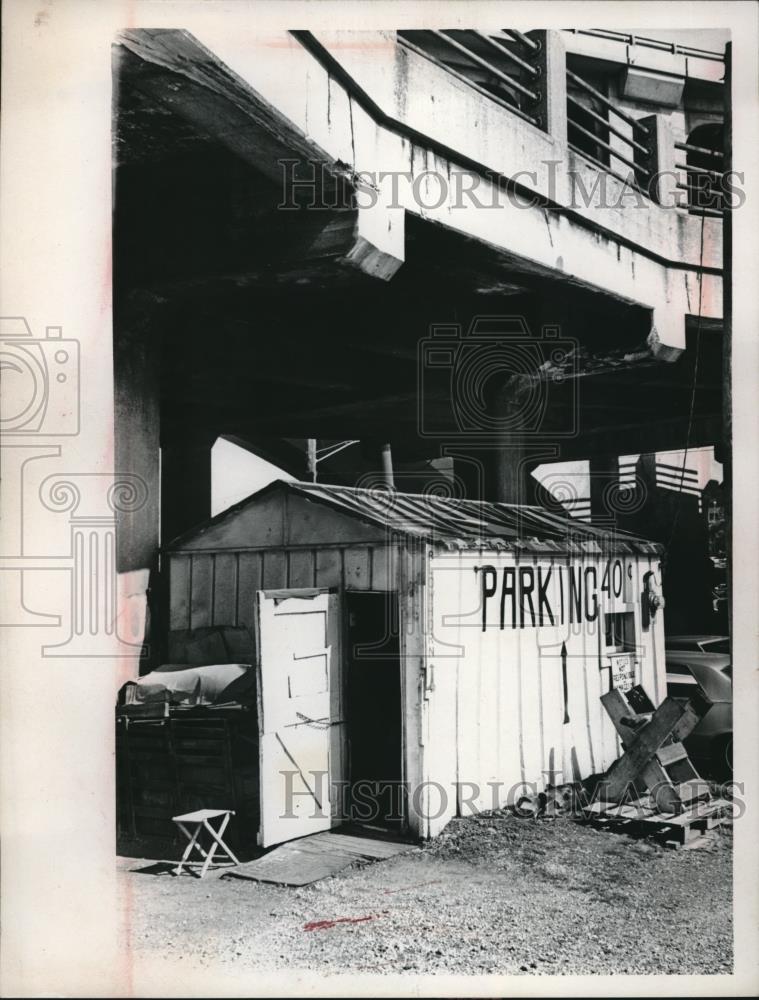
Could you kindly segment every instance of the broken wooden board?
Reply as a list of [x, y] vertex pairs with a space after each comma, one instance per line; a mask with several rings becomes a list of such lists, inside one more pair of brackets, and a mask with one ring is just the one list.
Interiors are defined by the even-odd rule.
[[614, 828], [621, 832], [629, 831], [640, 824], [648, 824], [652, 834], [663, 835], [667, 846], [683, 847], [725, 822], [732, 803], [723, 799], [711, 799], [707, 801], [695, 801], [680, 815], [665, 814], [655, 809], [649, 797], [644, 797], [639, 802], [623, 805], [615, 805], [602, 802], [592, 803], [584, 810], [589, 820], [605, 827]]
[[621, 739], [625, 752], [609, 769], [602, 792], [607, 800], [621, 802], [628, 795], [631, 788], [643, 786], [655, 795], [657, 811], [675, 814], [680, 813], [688, 801], [700, 796], [692, 792], [692, 785], [700, 780], [681, 742], [698, 723], [708, 706], [698, 701], [683, 705], [667, 697], [652, 714], [635, 712], [633, 703], [647, 707], [652, 703], [639, 685], [631, 691], [632, 703], [622, 691], [615, 689], [603, 695], [601, 700]]
[[294, 886], [306, 885], [335, 874], [360, 860], [369, 861], [381, 860], [412, 850], [413, 844], [326, 831], [279, 845], [262, 857], [225, 872], [223, 876]]

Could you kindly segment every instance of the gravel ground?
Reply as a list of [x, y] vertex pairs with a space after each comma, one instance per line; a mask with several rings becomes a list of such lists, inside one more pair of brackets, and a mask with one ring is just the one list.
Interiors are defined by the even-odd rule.
[[268, 971], [303, 968], [322, 973], [595, 974], [726, 974], [732, 972], [732, 837], [729, 827], [716, 830], [701, 849], [676, 851], [610, 831], [599, 831], [566, 818], [530, 820], [499, 816], [453, 821], [437, 840], [385, 861], [359, 865], [305, 888], [290, 888], [225, 878], [198, 879], [138, 872], [148, 864], [131, 858], [118, 859], [124, 894], [125, 932], [133, 959], [177, 961], [186, 956], [210, 968]]

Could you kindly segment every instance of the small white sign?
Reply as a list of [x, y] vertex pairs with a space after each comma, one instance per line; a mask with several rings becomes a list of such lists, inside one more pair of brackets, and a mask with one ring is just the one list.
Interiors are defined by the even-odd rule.
[[625, 692], [629, 691], [635, 684], [634, 660], [631, 654], [619, 654], [610, 656], [611, 669], [612, 675], [612, 687]]

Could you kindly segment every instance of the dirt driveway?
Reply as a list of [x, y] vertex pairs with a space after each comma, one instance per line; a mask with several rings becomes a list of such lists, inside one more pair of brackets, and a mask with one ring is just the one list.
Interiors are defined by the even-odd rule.
[[438, 840], [386, 861], [359, 865], [313, 885], [296, 889], [224, 878], [198, 879], [140, 873], [147, 863], [131, 858], [118, 861], [125, 902], [125, 932], [133, 960], [167, 960], [173, 964], [184, 955], [206, 966], [246, 971], [308, 968], [311, 972], [532, 974], [627, 973], [719, 974], [732, 972], [732, 837], [729, 828], [715, 831], [708, 846], [697, 850], [675, 851], [608, 831], [601, 832], [564, 818], [531, 820], [502, 816], [453, 821]]

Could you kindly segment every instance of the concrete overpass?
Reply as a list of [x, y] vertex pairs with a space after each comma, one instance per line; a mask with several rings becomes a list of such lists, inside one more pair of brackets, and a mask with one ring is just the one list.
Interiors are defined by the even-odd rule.
[[[588, 458], [606, 468], [610, 456], [722, 442], [722, 218], [688, 204], [687, 136], [694, 126], [721, 119], [721, 63], [664, 52], [635, 63], [640, 78], [629, 82], [630, 58], [610, 59], [610, 41], [560, 32], [493, 33], [484, 40], [467, 32], [280, 33], [243, 48], [222, 31], [213, 37], [176, 30], [139, 30], [122, 33], [115, 48], [116, 227], [114, 245], [117, 466], [140, 474], [149, 485], [152, 501], [121, 521], [121, 568], [153, 566], [159, 544], [210, 514], [210, 449], [218, 434], [231, 435], [294, 469], [299, 453], [291, 439], [361, 439], [332, 475], [352, 483], [379, 461], [379, 445], [389, 440], [401, 465], [449, 457], [470, 495], [510, 500], [534, 499], [529, 473], [542, 460]], [[462, 425], [451, 371], [434, 372], [424, 361], [434, 325], [445, 341], [485, 345], [474, 391], [484, 422]], [[489, 360], [488, 336], [504, 343], [497, 321], [483, 337], [476, 317], [523, 317], [540, 354], [531, 372], [510, 372], [508, 362]], [[543, 398], [539, 426], [508, 422], [533, 390]], [[559, 362], [543, 332], [562, 341]]]

